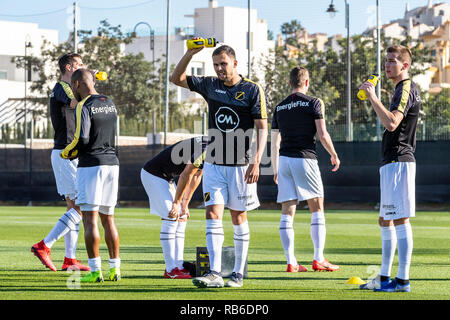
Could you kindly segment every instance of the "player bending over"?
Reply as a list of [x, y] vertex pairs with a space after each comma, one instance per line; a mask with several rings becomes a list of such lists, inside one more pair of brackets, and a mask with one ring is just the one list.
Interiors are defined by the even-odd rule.
[[[163, 251], [165, 266], [164, 278], [179, 279], [186, 279], [191, 278], [189, 271], [183, 267], [184, 257], [185, 230], [189, 213], [188, 207], [191, 199], [201, 180], [207, 137], [196, 137], [191, 139], [183, 140], [165, 149], [146, 163], [141, 171], [141, 180], [149, 199], [150, 213], [161, 217], [160, 241]], [[177, 186], [173, 180], [179, 177]]]

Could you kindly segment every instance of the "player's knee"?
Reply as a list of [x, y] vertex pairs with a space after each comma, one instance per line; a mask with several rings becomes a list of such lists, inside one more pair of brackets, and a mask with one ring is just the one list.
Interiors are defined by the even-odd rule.
[[322, 212], [324, 211], [323, 204], [323, 198], [315, 198], [311, 199], [308, 199], [307, 202], [310, 212], [318, 212], [318, 211]]
[[393, 221], [394, 226], [396, 226], [408, 223], [409, 222], [409, 218], [399, 218], [401, 219], [397, 219]]
[[222, 219], [223, 213], [223, 209], [220, 208], [216, 206], [212, 205], [213, 206], [207, 206], [206, 209], [206, 219], [211, 219], [218, 220]]
[[379, 217], [379, 226], [382, 227], [389, 227], [393, 225], [393, 222], [390, 220], [386, 220], [381, 217]]

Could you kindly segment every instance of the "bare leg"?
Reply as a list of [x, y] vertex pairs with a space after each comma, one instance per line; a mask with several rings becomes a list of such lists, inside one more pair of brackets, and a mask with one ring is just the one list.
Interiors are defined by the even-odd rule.
[[107, 215], [100, 213], [100, 217], [102, 225], [105, 231], [105, 241], [107, 245], [109, 253], [109, 256], [111, 259], [119, 257], [119, 234], [117, 228], [115, 224], [114, 215]]

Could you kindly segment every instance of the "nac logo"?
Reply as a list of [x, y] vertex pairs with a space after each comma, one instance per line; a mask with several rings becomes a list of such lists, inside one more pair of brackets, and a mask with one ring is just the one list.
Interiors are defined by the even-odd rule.
[[215, 115], [215, 120], [216, 126], [220, 131], [224, 132], [228, 132], [232, 131], [238, 127], [239, 123], [239, 117], [235, 111], [234, 112], [231, 108], [224, 106], [219, 108]]

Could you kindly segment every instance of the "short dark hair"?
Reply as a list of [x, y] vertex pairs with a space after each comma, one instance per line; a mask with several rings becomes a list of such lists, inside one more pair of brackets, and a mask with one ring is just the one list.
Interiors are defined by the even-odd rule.
[[74, 63], [74, 59], [76, 58], [80, 58], [81, 60], [81, 55], [80, 55], [76, 53], [69, 53], [65, 54], [58, 59], [58, 62], [59, 68], [62, 74], [65, 74], [66, 70], [65, 68], [67, 64], [73, 65], [72, 64]]
[[236, 59], [236, 55], [235, 52], [233, 48], [227, 45], [223, 45], [217, 48], [213, 51], [212, 56], [220, 55], [221, 54], [225, 52], [228, 56], [233, 58]]
[[309, 74], [308, 70], [304, 67], [299, 66], [294, 68], [290, 71], [290, 77], [289, 82], [292, 88], [299, 88], [304, 86], [305, 85], [305, 81], [309, 79]]
[[75, 82], [76, 81], [78, 81], [88, 87], [94, 83], [92, 72], [87, 69], [81, 68], [82, 69], [78, 69], [72, 74], [71, 79], [71, 84]]

